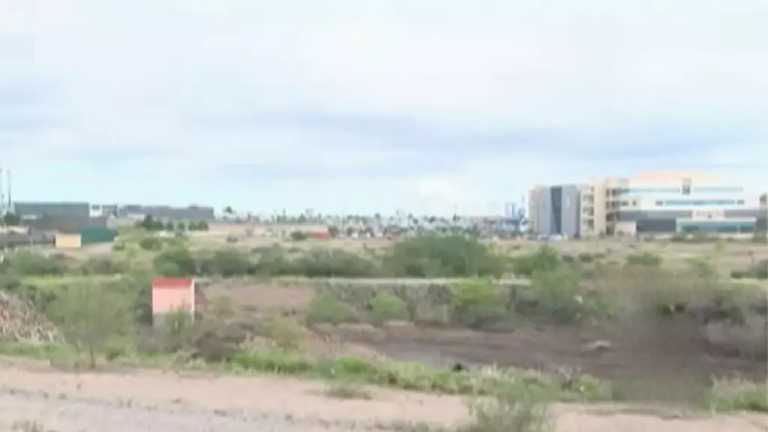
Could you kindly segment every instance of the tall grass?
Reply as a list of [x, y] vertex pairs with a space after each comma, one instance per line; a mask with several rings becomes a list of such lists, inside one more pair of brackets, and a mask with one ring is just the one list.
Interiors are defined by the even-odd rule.
[[229, 363], [235, 370], [264, 372], [291, 375], [305, 375], [328, 379], [348, 380], [409, 390], [449, 394], [478, 395], [495, 395], [504, 392], [514, 394], [533, 393], [547, 396], [559, 401], [595, 401], [612, 399], [613, 393], [610, 384], [586, 375], [568, 378], [535, 372], [510, 369], [487, 368], [469, 372], [457, 372], [434, 368], [418, 363], [383, 361], [372, 362], [352, 357], [316, 360], [294, 353], [275, 351], [239, 352]]
[[768, 413], [768, 382], [764, 383], [756, 383], [747, 381], [740, 379], [719, 379], [714, 381], [709, 397], [710, 408], [715, 411], [752, 411]]

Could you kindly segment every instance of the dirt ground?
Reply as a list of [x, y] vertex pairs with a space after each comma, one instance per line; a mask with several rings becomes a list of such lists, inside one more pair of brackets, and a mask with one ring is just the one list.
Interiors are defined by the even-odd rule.
[[[403, 326], [381, 330], [371, 326], [365, 331], [339, 332], [337, 341], [350, 343], [395, 359], [423, 362], [440, 367], [449, 367], [458, 361], [471, 366], [495, 364], [501, 366], [539, 369], [551, 372], [565, 369], [584, 372], [614, 382], [621, 396], [633, 400], [658, 400], [699, 403], [712, 383], [711, 378], [736, 375], [760, 382], [766, 380], [766, 365], [762, 360], [729, 354], [712, 348], [705, 337], [704, 328], [691, 320], [670, 318], [644, 322], [614, 321], [607, 327], [541, 325], [525, 321], [494, 332], [458, 328], [438, 328]], [[205, 288], [206, 296], [213, 298], [223, 296], [228, 297], [250, 316], [256, 318], [262, 315], [303, 313], [315, 293], [307, 281], [234, 279], [213, 283]], [[597, 341], [608, 341], [611, 348], [602, 350], [587, 350], [584, 346]], [[322, 350], [315, 342], [313, 349]]]
[[[0, 431], [9, 431], [20, 422], [35, 422], [48, 430], [59, 432], [144, 431], [155, 432], [220, 431], [337, 431], [396, 430], [395, 424], [423, 422], [438, 426], [456, 425], [467, 420], [468, 412], [463, 398], [431, 395], [375, 388], [370, 389], [373, 400], [333, 400], [324, 394], [326, 383], [271, 376], [221, 376], [199, 373], [180, 374], [173, 372], [135, 370], [75, 374], [53, 370], [43, 363], [0, 358]], [[647, 432], [749, 432], [768, 431], [768, 416], [746, 414], [714, 416], [645, 408], [641, 409], [615, 405], [589, 406], [559, 405], [551, 408], [557, 432]]]
[[[351, 334], [343, 339], [378, 351], [389, 357], [449, 367], [457, 361], [470, 366], [494, 364], [501, 366], [544, 370], [551, 373], [566, 370], [583, 372], [611, 381], [622, 399], [640, 401], [660, 401], [686, 403], [700, 403], [708, 390], [713, 376], [741, 376], [759, 382], [766, 380], [766, 365], [764, 360], [734, 356], [712, 350], [696, 328], [671, 320], [650, 328], [647, 323], [635, 328], [617, 326], [609, 329], [556, 326], [538, 327], [528, 324], [503, 332], [480, 332], [463, 329], [449, 329], [401, 327], [376, 332]], [[597, 341], [610, 342], [610, 348], [590, 351], [586, 346]]]

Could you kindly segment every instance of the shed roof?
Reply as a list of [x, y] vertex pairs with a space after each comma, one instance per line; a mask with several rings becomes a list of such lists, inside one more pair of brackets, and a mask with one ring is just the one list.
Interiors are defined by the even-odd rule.
[[193, 279], [189, 278], [180, 278], [162, 277], [158, 277], [153, 279], [152, 285], [153, 289], [187, 289], [193, 285]]

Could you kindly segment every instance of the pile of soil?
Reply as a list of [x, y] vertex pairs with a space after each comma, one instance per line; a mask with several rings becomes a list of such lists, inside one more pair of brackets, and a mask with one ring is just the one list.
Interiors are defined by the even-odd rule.
[[58, 333], [55, 327], [43, 316], [39, 313], [27, 302], [10, 293], [0, 292], [0, 340], [38, 344], [54, 342], [58, 339]]

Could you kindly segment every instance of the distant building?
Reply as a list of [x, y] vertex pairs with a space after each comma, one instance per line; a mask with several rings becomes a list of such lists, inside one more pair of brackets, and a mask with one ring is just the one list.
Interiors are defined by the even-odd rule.
[[13, 204], [15, 214], [20, 217], [22, 224], [39, 231], [53, 231], [75, 233], [87, 228], [106, 227], [107, 221], [107, 216], [101, 215], [93, 216], [91, 204], [83, 202], [17, 202]]
[[126, 205], [121, 207], [116, 211], [120, 217], [124, 217], [136, 219], [142, 219], [147, 216], [151, 216], [156, 219], [175, 221], [211, 221], [215, 219], [215, 210], [211, 207], [194, 206], [184, 207], [156, 206]]
[[178, 278], [158, 277], [153, 280], [152, 285], [152, 306], [153, 316], [156, 324], [162, 321], [163, 316], [171, 313], [180, 311], [189, 313], [193, 319], [196, 311], [196, 284], [194, 279], [188, 278]]
[[548, 236], [559, 235], [565, 237], [579, 237], [581, 220], [580, 216], [581, 210], [581, 187], [576, 185], [560, 185], [558, 186], [539, 186], [530, 191], [529, 198], [529, 227], [534, 234]]
[[82, 235], [78, 233], [73, 234], [61, 233], [57, 233], [55, 236], [55, 240], [54, 244], [56, 249], [80, 249], [82, 246]]
[[[629, 236], [691, 234], [699, 233], [709, 235], [747, 235], [766, 228], [766, 212], [761, 210], [759, 199], [747, 194], [742, 186], [730, 184], [711, 174], [676, 172], [650, 172], [631, 177], [613, 177], [596, 179], [578, 188], [579, 212], [578, 232], [581, 237], [608, 235], [625, 235]], [[530, 226], [533, 232], [543, 234], [566, 234], [568, 230], [563, 214], [570, 214], [564, 199], [558, 197], [573, 196], [573, 189], [559, 193], [556, 188], [539, 188], [531, 190]], [[559, 220], [563, 221], [560, 228], [557, 224]]]
[[86, 202], [15, 202], [13, 206], [14, 208], [14, 213], [24, 221], [37, 220], [47, 217], [59, 217], [61, 216], [71, 218], [87, 218], [91, 217], [91, 213], [90, 204]]

